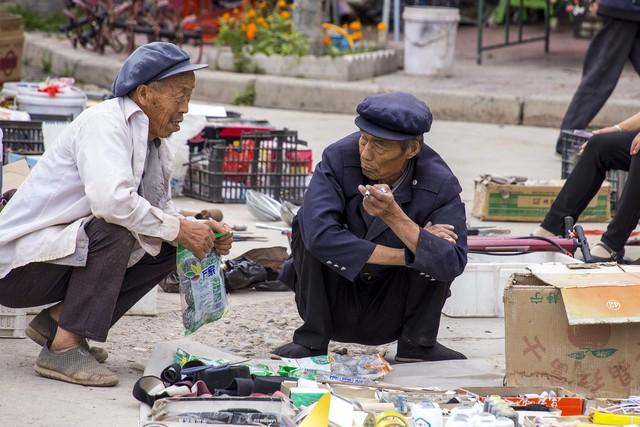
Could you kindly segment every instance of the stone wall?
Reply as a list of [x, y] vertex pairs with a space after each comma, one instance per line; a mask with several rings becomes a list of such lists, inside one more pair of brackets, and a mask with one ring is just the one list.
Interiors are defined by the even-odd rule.
[[49, 15], [62, 13], [64, 5], [64, 0], [15, 0], [10, 3], [15, 3], [24, 8], [34, 12], [41, 15]]

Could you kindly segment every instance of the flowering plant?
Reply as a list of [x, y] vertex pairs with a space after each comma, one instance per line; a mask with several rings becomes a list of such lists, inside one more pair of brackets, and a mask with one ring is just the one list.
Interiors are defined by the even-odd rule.
[[306, 36], [295, 29], [291, 14], [291, 8], [285, 0], [279, 0], [272, 6], [264, 0], [253, 2], [244, 0], [242, 8], [235, 8], [232, 13], [227, 13], [222, 17], [217, 38], [217, 44], [230, 47], [236, 59], [236, 68], [241, 68], [241, 64], [245, 55], [260, 53], [271, 55], [275, 54], [284, 55], [303, 56], [309, 52], [309, 41]]

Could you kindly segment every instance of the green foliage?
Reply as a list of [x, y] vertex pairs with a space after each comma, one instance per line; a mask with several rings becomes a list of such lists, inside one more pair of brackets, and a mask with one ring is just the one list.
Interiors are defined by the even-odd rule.
[[255, 105], [255, 100], [256, 94], [255, 83], [248, 85], [244, 92], [239, 95], [234, 99], [233, 104], [236, 105], [240, 105], [251, 106]]
[[42, 16], [18, 5], [5, 8], [4, 11], [13, 14], [18, 15], [22, 17], [23, 24], [25, 31], [58, 32], [62, 26], [67, 23], [67, 18], [62, 14], [57, 14], [49, 16]]
[[262, 53], [268, 55], [299, 56], [303, 56], [309, 53], [310, 47], [310, 43], [308, 37], [296, 30], [292, 20], [275, 13], [266, 18], [269, 27], [258, 26], [255, 39], [251, 46], [251, 53]]
[[44, 74], [48, 74], [51, 73], [52, 69], [52, 56], [51, 52], [43, 52], [43, 54], [41, 58], [41, 69]]
[[310, 53], [310, 42], [307, 36], [297, 31], [286, 5], [280, 2], [271, 5], [265, 2], [256, 9], [252, 8], [233, 16], [226, 14], [221, 21], [216, 43], [222, 46], [229, 46], [234, 56], [234, 65], [236, 70], [240, 72], [259, 72], [251, 60], [251, 55], [261, 53], [267, 55], [302, 56]]

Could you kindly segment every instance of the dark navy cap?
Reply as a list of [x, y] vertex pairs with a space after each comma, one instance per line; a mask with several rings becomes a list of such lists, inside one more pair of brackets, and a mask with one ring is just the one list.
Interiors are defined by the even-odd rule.
[[208, 64], [191, 64], [189, 54], [174, 44], [166, 42], [152, 42], [138, 48], [125, 60], [112, 85], [112, 92], [115, 97], [124, 96], [142, 84], [146, 84], [156, 81], [181, 73], [206, 68]]
[[432, 115], [428, 106], [411, 94], [400, 92], [394, 92], [368, 96], [357, 106], [357, 116], [354, 123], [363, 131], [381, 139], [399, 141], [412, 139], [429, 131], [432, 123]]

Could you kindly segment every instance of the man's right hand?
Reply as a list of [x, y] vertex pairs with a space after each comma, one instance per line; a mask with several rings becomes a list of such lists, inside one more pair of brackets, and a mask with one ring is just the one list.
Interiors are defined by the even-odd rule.
[[176, 242], [182, 245], [200, 259], [203, 259], [210, 253], [214, 246], [215, 238], [215, 234], [210, 225], [204, 222], [192, 221], [181, 219], [180, 222], [180, 230], [177, 237]]
[[433, 224], [429, 221], [424, 228], [428, 232], [451, 243], [456, 244], [458, 237], [454, 230], [453, 226], [449, 224]]

